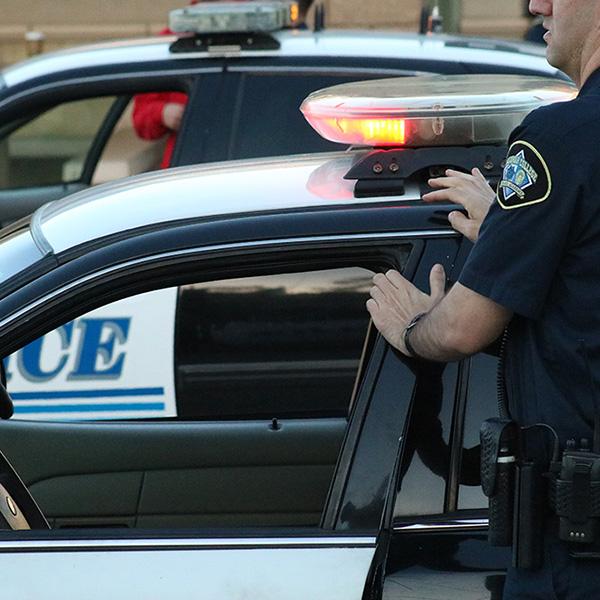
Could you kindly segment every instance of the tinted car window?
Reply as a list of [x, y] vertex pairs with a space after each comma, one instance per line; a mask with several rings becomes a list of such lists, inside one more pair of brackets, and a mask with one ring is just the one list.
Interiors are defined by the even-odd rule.
[[[305, 97], [312, 92], [326, 87], [347, 82], [375, 78], [374, 75], [359, 73], [352, 75], [299, 73], [245, 73], [241, 75], [240, 87], [232, 133], [229, 158], [233, 159], [257, 157], [286, 154], [331, 151], [345, 149], [345, 145], [329, 142], [320, 137], [307, 123], [298, 109]], [[285, 93], [272, 93], [276, 89]]]
[[176, 347], [178, 413], [183, 417], [229, 417], [342, 416], [346, 414], [368, 322], [365, 306], [372, 276], [371, 272], [361, 267], [254, 277], [180, 287]]

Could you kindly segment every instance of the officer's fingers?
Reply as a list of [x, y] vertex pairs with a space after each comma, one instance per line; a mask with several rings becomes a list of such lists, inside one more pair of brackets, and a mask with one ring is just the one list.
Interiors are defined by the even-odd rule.
[[448, 216], [449, 221], [454, 229], [472, 241], [476, 240], [478, 228], [477, 225], [470, 219], [458, 211], [453, 211]]
[[441, 264], [435, 264], [432, 268], [430, 272], [429, 280], [430, 284], [430, 294], [432, 298], [437, 301], [444, 295], [445, 287], [445, 282], [446, 278], [444, 269]]
[[407, 286], [411, 285], [398, 271], [394, 270], [388, 270], [385, 275], [385, 276], [392, 286], [398, 290], [406, 289]]
[[487, 200], [492, 201], [495, 197], [495, 192], [485, 177], [478, 168], [474, 168], [472, 171], [475, 180], [479, 186], [481, 190], [485, 193]]
[[452, 169], [447, 169], [445, 172], [446, 176], [452, 178], [460, 179], [469, 181], [472, 180], [472, 174], [466, 173], [465, 172]]
[[398, 289], [392, 282], [388, 276], [388, 273], [395, 273], [395, 271], [389, 270], [386, 274], [380, 273], [376, 274], [373, 278], [374, 289], [375, 288], [379, 289], [383, 295], [388, 297], [393, 296], [397, 293]]
[[386, 298], [384, 292], [378, 287], [375, 286], [370, 289], [370, 295], [372, 299], [376, 301], [379, 307], [381, 307], [385, 302]]
[[366, 305], [367, 310], [375, 322], [378, 317], [379, 313], [379, 307], [377, 303], [374, 299], [370, 298], [371, 299], [367, 300]]
[[430, 187], [437, 188], [452, 188], [464, 186], [468, 182], [472, 181], [472, 177], [469, 175], [468, 180], [462, 177], [455, 177], [451, 176], [432, 178], [428, 179], [428, 183]]
[[463, 196], [455, 190], [451, 188], [446, 188], [438, 190], [426, 193], [422, 196], [422, 200], [426, 202], [438, 202], [449, 201], [455, 203], [460, 203], [460, 198]]
[[482, 182], [488, 185], [487, 181], [485, 177], [479, 169], [475, 167], [475, 168], [472, 169], [471, 173], [474, 178], [480, 182]]

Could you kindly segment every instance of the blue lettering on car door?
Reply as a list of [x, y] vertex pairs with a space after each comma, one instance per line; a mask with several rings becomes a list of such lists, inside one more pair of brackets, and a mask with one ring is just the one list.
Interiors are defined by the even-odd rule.
[[[72, 341], [74, 324], [71, 322], [56, 330], [60, 337], [61, 352], [56, 368], [45, 370], [42, 366], [42, 358], [45, 336], [35, 340], [23, 348], [18, 355], [18, 368], [24, 378], [33, 382], [43, 382], [48, 381], [56, 377], [64, 368], [68, 360], [69, 354], [69, 349]], [[11, 374], [7, 369], [7, 380], [10, 380]]]
[[81, 330], [81, 340], [75, 367], [68, 377], [70, 379], [116, 379], [120, 377], [122, 372], [125, 358], [125, 352], [121, 352], [115, 357], [115, 344], [124, 344], [127, 340], [129, 333], [131, 318], [114, 318], [110, 319], [94, 318], [84, 318], [79, 321], [78, 326]]

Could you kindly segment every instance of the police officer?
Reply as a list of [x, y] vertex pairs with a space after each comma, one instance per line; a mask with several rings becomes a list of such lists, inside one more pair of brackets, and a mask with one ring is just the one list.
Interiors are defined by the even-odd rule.
[[[522, 427], [545, 422], [557, 431], [563, 449], [568, 439], [591, 438], [600, 380], [600, 2], [596, 0], [530, 0], [529, 11], [543, 18], [548, 61], [568, 74], [581, 88], [577, 99], [533, 111], [510, 136], [506, 167], [495, 195], [476, 169], [470, 175], [448, 170], [445, 177], [429, 181], [436, 190], [424, 196], [427, 201], [452, 201], [463, 205], [468, 215], [455, 211], [448, 216], [454, 228], [476, 242], [457, 283], [444, 295], [445, 274], [440, 264], [433, 267], [430, 277], [431, 294], [421, 292], [395, 271], [376, 275], [367, 307], [377, 328], [391, 344], [405, 354], [438, 361], [458, 360], [479, 351], [494, 341], [510, 323], [506, 359], [506, 384], [511, 415]], [[560, 541], [549, 523], [542, 568], [534, 570], [512, 569], [507, 576], [504, 598], [600, 598], [600, 561], [575, 559], [571, 556], [572, 546]], [[548, 452], [541, 439], [530, 450], [539, 456]]]

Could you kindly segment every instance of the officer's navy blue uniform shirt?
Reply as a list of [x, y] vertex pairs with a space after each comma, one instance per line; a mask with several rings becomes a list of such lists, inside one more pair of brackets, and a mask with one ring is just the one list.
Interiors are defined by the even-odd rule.
[[495, 202], [483, 224], [477, 241], [459, 279], [463, 285], [514, 311], [506, 352], [506, 378], [511, 414], [522, 426], [543, 422], [556, 428], [563, 444], [570, 438], [592, 437], [594, 416], [594, 396], [600, 394], [600, 69], [591, 76], [573, 101], [555, 104], [533, 111], [511, 135], [506, 165]]

